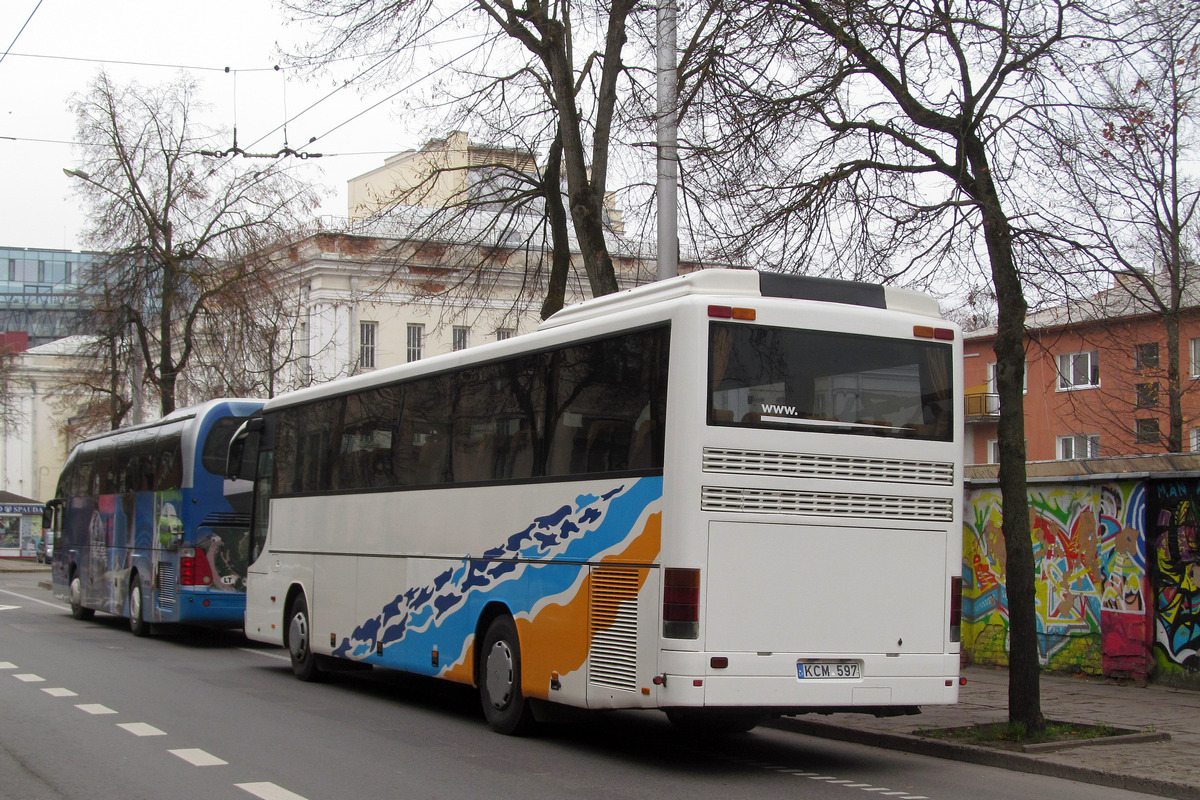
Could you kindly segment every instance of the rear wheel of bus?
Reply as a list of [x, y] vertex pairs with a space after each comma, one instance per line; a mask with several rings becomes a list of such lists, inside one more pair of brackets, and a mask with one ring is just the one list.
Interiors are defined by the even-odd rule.
[[289, 607], [285, 627], [286, 645], [288, 649], [294, 676], [303, 681], [317, 681], [325, 677], [319, 661], [319, 657], [312, 650], [312, 638], [311, 623], [305, 597], [301, 592], [292, 601]]
[[530, 704], [521, 691], [521, 657], [516, 625], [511, 617], [504, 615], [492, 620], [483, 641], [478, 682], [483, 710], [489, 726], [497, 732], [510, 735], [519, 735], [530, 731], [535, 724]]
[[148, 635], [151, 630], [150, 623], [144, 619], [144, 595], [140, 576], [135, 574], [131, 581], [129, 595], [130, 629], [133, 635], [140, 637]]

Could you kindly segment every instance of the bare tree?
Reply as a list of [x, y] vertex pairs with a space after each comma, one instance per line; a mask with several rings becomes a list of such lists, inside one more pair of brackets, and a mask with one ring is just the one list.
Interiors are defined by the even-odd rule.
[[[683, 165], [692, 194], [706, 190], [693, 205], [716, 209], [710, 224], [721, 229], [731, 255], [761, 254], [758, 258], [786, 269], [832, 268], [885, 281], [929, 282], [931, 264], [986, 267], [997, 306], [997, 380], [1000, 399], [999, 445], [1010, 625], [1010, 720], [1033, 730], [1042, 729], [1034, 599], [1033, 553], [1027, 510], [1023, 413], [1024, 321], [1028, 307], [1020, 267], [1039, 240], [1023, 226], [1014, 175], [1020, 175], [1021, 140], [1055, 70], [1055, 54], [1089, 17], [1091, 10], [1076, 0], [897, 1], [889, 0], [782, 0], [723, 9], [694, 40], [701, 45], [689, 58], [689, 82], [681, 90], [682, 104], [695, 123], [686, 129], [690, 160]], [[721, 225], [734, 211], [738, 227]]]
[[[1047, 225], [1072, 245], [1072, 260], [1057, 259], [1053, 276], [1064, 280], [1063, 293], [1078, 293], [1080, 286], [1113, 286], [1094, 293], [1092, 302], [1075, 302], [1074, 314], [1085, 319], [1150, 316], [1161, 320], [1166, 358], [1150, 351], [1134, 354], [1131, 341], [1118, 348], [1130, 354], [1124, 384], [1142, 384], [1138, 396], [1113, 397], [1109, 407], [1128, 410], [1157, 404], [1159, 381], [1165, 382], [1167, 428], [1160, 443], [1170, 453], [1184, 450], [1183, 393], [1188, 390], [1181, 339], [1181, 314], [1200, 302], [1200, 274], [1193, 251], [1200, 240], [1200, 222], [1196, 215], [1200, 184], [1191, 167], [1200, 153], [1200, 6], [1168, 0], [1139, 0], [1127, 3], [1127, 13], [1111, 43], [1112, 58], [1092, 69], [1082, 65], [1068, 73], [1074, 94], [1046, 110], [1043, 124], [1051, 173], [1060, 191], [1058, 202], [1047, 203], [1042, 213]], [[1097, 327], [1100, 342], [1111, 341], [1111, 330]], [[1111, 374], [1121, 366], [1111, 363], [1105, 369]], [[1117, 423], [1128, 428], [1130, 413]]]
[[[235, 318], [228, 310], [261, 295], [241, 290], [264, 262], [251, 258], [298, 227], [299, 215], [312, 211], [316, 203], [312, 190], [289, 174], [288, 165], [278, 161], [246, 167], [240, 162], [217, 162], [200, 155], [204, 137], [192, 115], [198, 108], [194, 84], [184, 76], [162, 86], [118, 85], [102, 72], [86, 93], [73, 99], [82, 154], [81, 168], [69, 171], [89, 210], [89, 244], [106, 253], [87, 277], [89, 293], [100, 300], [100, 349], [113, 352], [136, 382], [124, 396], [131, 401], [142, 391], [142, 381], [154, 391], [162, 415], [176, 408], [178, 384], [194, 358], [206, 314], [219, 313], [224, 323]], [[121, 387], [110, 386], [116, 424]]]
[[[510, 0], [477, 0], [446, 14], [435, 0], [293, 0], [289, 5], [305, 19], [320, 22], [325, 35], [307, 54], [308, 62], [320, 64], [349, 50], [393, 54], [394, 63], [411, 64], [410, 55], [451, 17], [470, 11], [479, 12], [471, 30], [479, 34], [477, 64], [466, 58], [459, 66], [459, 81], [430, 103], [478, 131], [494, 133], [498, 141], [519, 142], [517, 149], [545, 158], [542, 167], [533, 170], [508, 163], [470, 165], [475, 172], [490, 169], [501, 178], [475, 195], [442, 202], [441, 209], [469, 213], [476, 241], [486, 241], [481, 233], [512, 243], [519, 235], [551, 256], [547, 271], [535, 285], [544, 287], [543, 316], [561, 308], [573, 244], [577, 246], [591, 294], [597, 296], [616, 291], [617, 281], [605, 225], [613, 123], [618, 101], [618, 84], [626, 68], [622, 60], [628, 18], [636, 6], [634, 0], [572, 4], [515, 3]], [[450, 170], [432, 170], [427, 183], [396, 198], [396, 205], [410, 204]], [[462, 214], [444, 214], [426, 219], [422, 234], [433, 238], [451, 217], [461, 224]], [[528, 218], [542, 219], [536, 229], [547, 235], [539, 246], [529, 226], [514, 225], [512, 214], [523, 210]], [[478, 209], [489, 204], [510, 214], [482, 225]], [[540, 259], [532, 269], [547, 268]]]

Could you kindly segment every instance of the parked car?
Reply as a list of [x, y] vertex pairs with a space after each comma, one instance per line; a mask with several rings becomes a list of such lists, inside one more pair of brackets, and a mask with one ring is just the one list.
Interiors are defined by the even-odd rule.
[[36, 539], [36, 558], [38, 563], [50, 563], [53, 558], [53, 534], [47, 533]]

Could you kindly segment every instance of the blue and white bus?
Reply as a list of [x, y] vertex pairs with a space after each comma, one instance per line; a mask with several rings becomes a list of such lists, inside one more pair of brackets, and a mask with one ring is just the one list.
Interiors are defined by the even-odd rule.
[[52, 578], [55, 596], [69, 602], [75, 619], [90, 619], [96, 610], [129, 618], [132, 633], [145, 636], [154, 622], [240, 627], [244, 617], [251, 483], [227, 481], [223, 475], [229, 440], [246, 419], [263, 405], [260, 401], [222, 399], [179, 410], [156, 421], [88, 437], [74, 448], [63, 467], [54, 499], [47, 504], [46, 523], [56, 533]]
[[288, 647], [296, 677], [311, 680], [339, 662], [395, 668], [479, 687], [484, 715], [495, 730], [512, 734], [528, 728], [538, 705], [663, 709], [675, 724], [746, 729], [768, 715], [832, 709], [892, 714], [957, 700], [961, 577], [962, 425], [961, 334], [927, 295], [879, 286], [736, 270], [710, 269], [564, 308], [529, 334], [289, 393], [270, 400], [231, 445], [231, 474], [256, 478], [245, 631], [249, 638]]

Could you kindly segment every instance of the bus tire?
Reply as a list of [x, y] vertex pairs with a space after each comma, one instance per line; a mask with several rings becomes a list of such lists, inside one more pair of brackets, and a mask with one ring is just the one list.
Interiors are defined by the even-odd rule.
[[317, 656], [312, 650], [312, 639], [311, 620], [304, 595], [300, 593], [294, 598], [289, 607], [285, 627], [286, 643], [289, 652], [293, 673], [297, 679], [308, 682], [321, 681], [325, 676]]
[[484, 638], [480, 658], [478, 682], [482, 707], [489, 726], [495, 731], [507, 735], [521, 735], [532, 730], [535, 724], [531, 706], [521, 691], [521, 658], [518, 635], [514, 621], [510, 616], [502, 615], [491, 621]]
[[141, 637], [147, 636], [151, 631], [151, 624], [144, 619], [144, 594], [139, 574], [134, 574], [130, 584], [129, 597], [130, 629], [134, 636]]
[[95, 611], [82, 605], [82, 580], [77, 570], [72, 570], [69, 580], [69, 593], [71, 613], [74, 619], [84, 621], [93, 619]]

